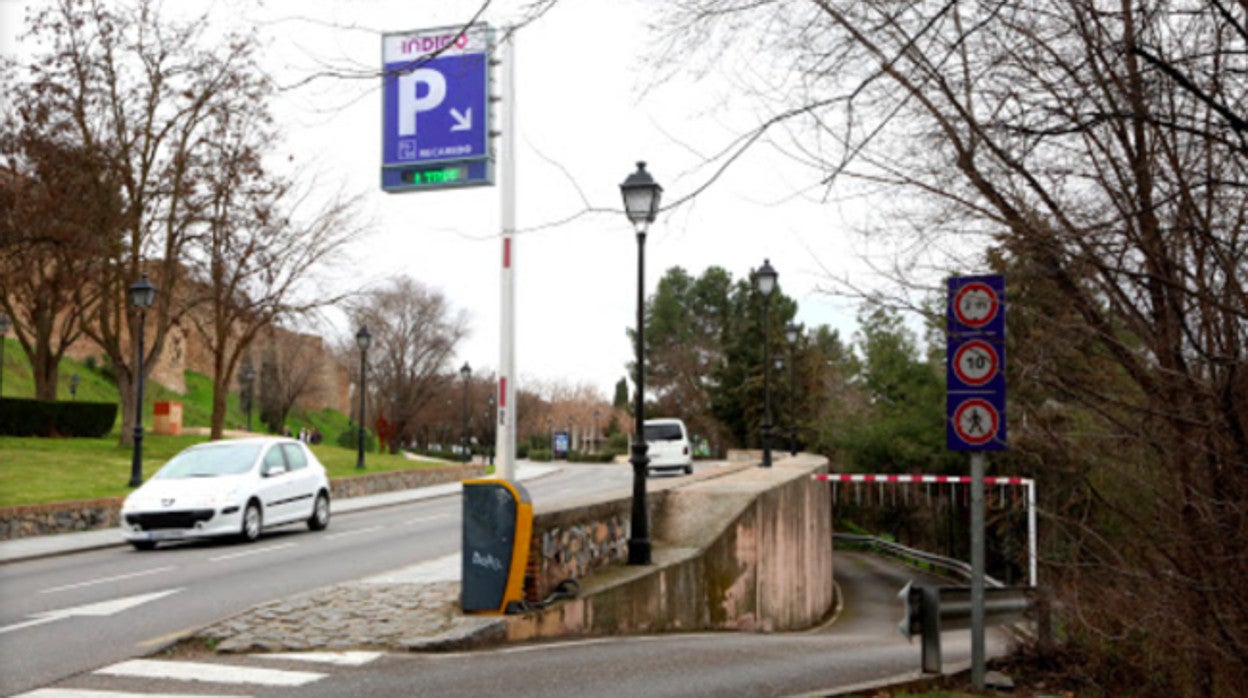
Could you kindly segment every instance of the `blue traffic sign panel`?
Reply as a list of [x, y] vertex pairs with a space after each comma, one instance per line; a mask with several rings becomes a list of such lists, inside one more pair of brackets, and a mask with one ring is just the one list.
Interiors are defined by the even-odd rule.
[[1005, 364], [1005, 342], [999, 338], [987, 336], [966, 338], [950, 336], [948, 341], [947, 362], [947, 388], [949, 392], [1005, 392], [1004, 368]]
[[1005, 450], [1007, 446], [1007, 426], [1004, 393], [962, 394], [949, 393], [947, 397], [947, 449], [958, 451], [976, 451]]
[[947, 390], [947, 449], [957, 451], [1004, 450], [1007, 444], [1005, 358], [1006, 297], [1004, 276], [996, 275], [953, 277], [948, 280], [947, 317], [948, 321], [946, 386]]
[[947, 281], [949, 301], [947, 311], [949, 334], [992, 334], [1005, 337], [1005, 281], [1002, 275], [985, 275], [981, 276], [951, 277]]
[[[474, 168], [473, 175], [483, 171], [487, 175], [468, 178], [469, 172], [452, 169], [449, 173], [423, 169], [427, 165], [447, 164], [458, 165], [490, 159], [490, 55], [494, 35], [486, 24], [383, 35], [383, 91], [382, 144], [383, 190], [423, 189], [492, 183], [492, 168]], [[402, 167], [408, 174], [387, 176], [385, 170]]]

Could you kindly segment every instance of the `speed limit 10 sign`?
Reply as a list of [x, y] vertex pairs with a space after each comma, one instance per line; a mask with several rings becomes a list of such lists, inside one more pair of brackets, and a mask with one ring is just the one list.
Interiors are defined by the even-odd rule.
[[955, 277], [948, 279], [947, 339], [947, 449], [960, 451], [1003, 450], [1006, 446], [1005, 316], [1006, 310], [1004, 277], [997, 275]]

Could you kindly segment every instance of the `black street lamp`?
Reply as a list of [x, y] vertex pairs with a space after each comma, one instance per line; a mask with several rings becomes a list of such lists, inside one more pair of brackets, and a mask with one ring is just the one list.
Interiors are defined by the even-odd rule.
[[129, 286], [129, 299], [132, 306], [139, 309], [139, 318], [137, 338], [135, 424], [134, 428], [132, 466], [129, 487], [139, 487], [142, 483], [142, 451], [143, 429], [142, 423], [144, 376], [144, 331], [146, 310], [153, 305], [157, 290], [145, 273], [139, 281]]
[[754, 279], [757, 289], [763, 295], [763, 320], [764, 378], [765, 408], [763, 428], [763, 459], [760, 467], [772, 467], [772, 458], [770, 440], [772, 427], [770, 390], [770, 379], [771, 365], [769, 353], [769, 299], [775, 289], [778, 275], [775, 269], [769, 264], [769, 260], [765, 259], [764, 265], [754, 273]]
[[241, 391], [247, 418], [247, 431], [252, 432], [252, 413], [254, 394], [254, 380], [256, 375], [254, 367], [249, 361], [242, 366], [239, 376]]
[[463, 424], [462, 437], [463, 459], [465, 463], [471, 461], [470, 448], [469, 425], [469, 383], [472, 371], [467, 360], [460, 370], [460, 374], [463, 380]]
[[365, 402], [366, 384], [366, 356], [371, 340], [371, 335], [366, 326], [361, 326], [355, 337], [357, 345], [360, 351], [360, 384], [359, 421], [357, 439], [357, 460], [356, 469], [365, 469], [364, 445], [365, 437], [365, 412], [366, 406]]
[[634, 471], [630, 537], [628, 541], [628, 565], [648, 565], [651, 561], [651, 548], [648, 532], [648, 511], [646, 503], [646, 481], [649, 461], [644, 431], [644, 396], [645, 376], [644, 353], [644, 246], [648, 227], [656, 219], [660, 204], [662, 188], [646, 171], [644, 162], [638, 162], [636, 171], [630, 174], [620, 186], [625, 212], [636, 232], [638, 247], [637, 321], [636, 332], [636, 376], [635, 419], [630, 461]]
[[788, 411], [790, 419], [789, 452], [791, 456], [795, 456], [797, 452], [796, 432], [797, 434], [796, 415], [794, 408], [795, 378], [795, 356], [796, 344], [800, 334], [800, 328], [794, 323], [788, 323], [785, 329], [785, 334], [789, 347], [789, 370]]
[[0, 397], [2, 397], [3, 391], [4, 359], [4, 352], [6, 341], [7, 333], [10, 327], [10, 320], [7, 315], [0, 315]]

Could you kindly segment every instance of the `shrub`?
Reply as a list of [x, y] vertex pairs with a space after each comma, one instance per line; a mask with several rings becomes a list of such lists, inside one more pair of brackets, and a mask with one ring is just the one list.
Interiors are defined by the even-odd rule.
[[552, 459], [552, 453], [550, 449], [528, 449], [528, 459], [532, 461], [541, 462], [550, 462]]
[[113, 426], [117, 415], [116, 403], [50, 401], [27, 399], [3, 398], [0, 403], [0, 433], [13, 436], [40, 436], [44, 437], [61, 436], [99, 438], [109, 433]]

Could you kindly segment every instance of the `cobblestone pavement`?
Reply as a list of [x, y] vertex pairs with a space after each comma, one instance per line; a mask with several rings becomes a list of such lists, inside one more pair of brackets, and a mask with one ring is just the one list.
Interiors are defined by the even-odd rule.
[[500, 642], [506, 634], [503, 620], [496, 616], [463, 615], [459, 604], [460, 586], [458, 580], [459, 556], [455, 555], [388, 574], [324, 588], [258, 606], [200, 630], [183, 643], [199, 647], [212, 647], [219, 653], [274, 652], [354, 649], [379, 649], [403, 651], [460, 650]]

